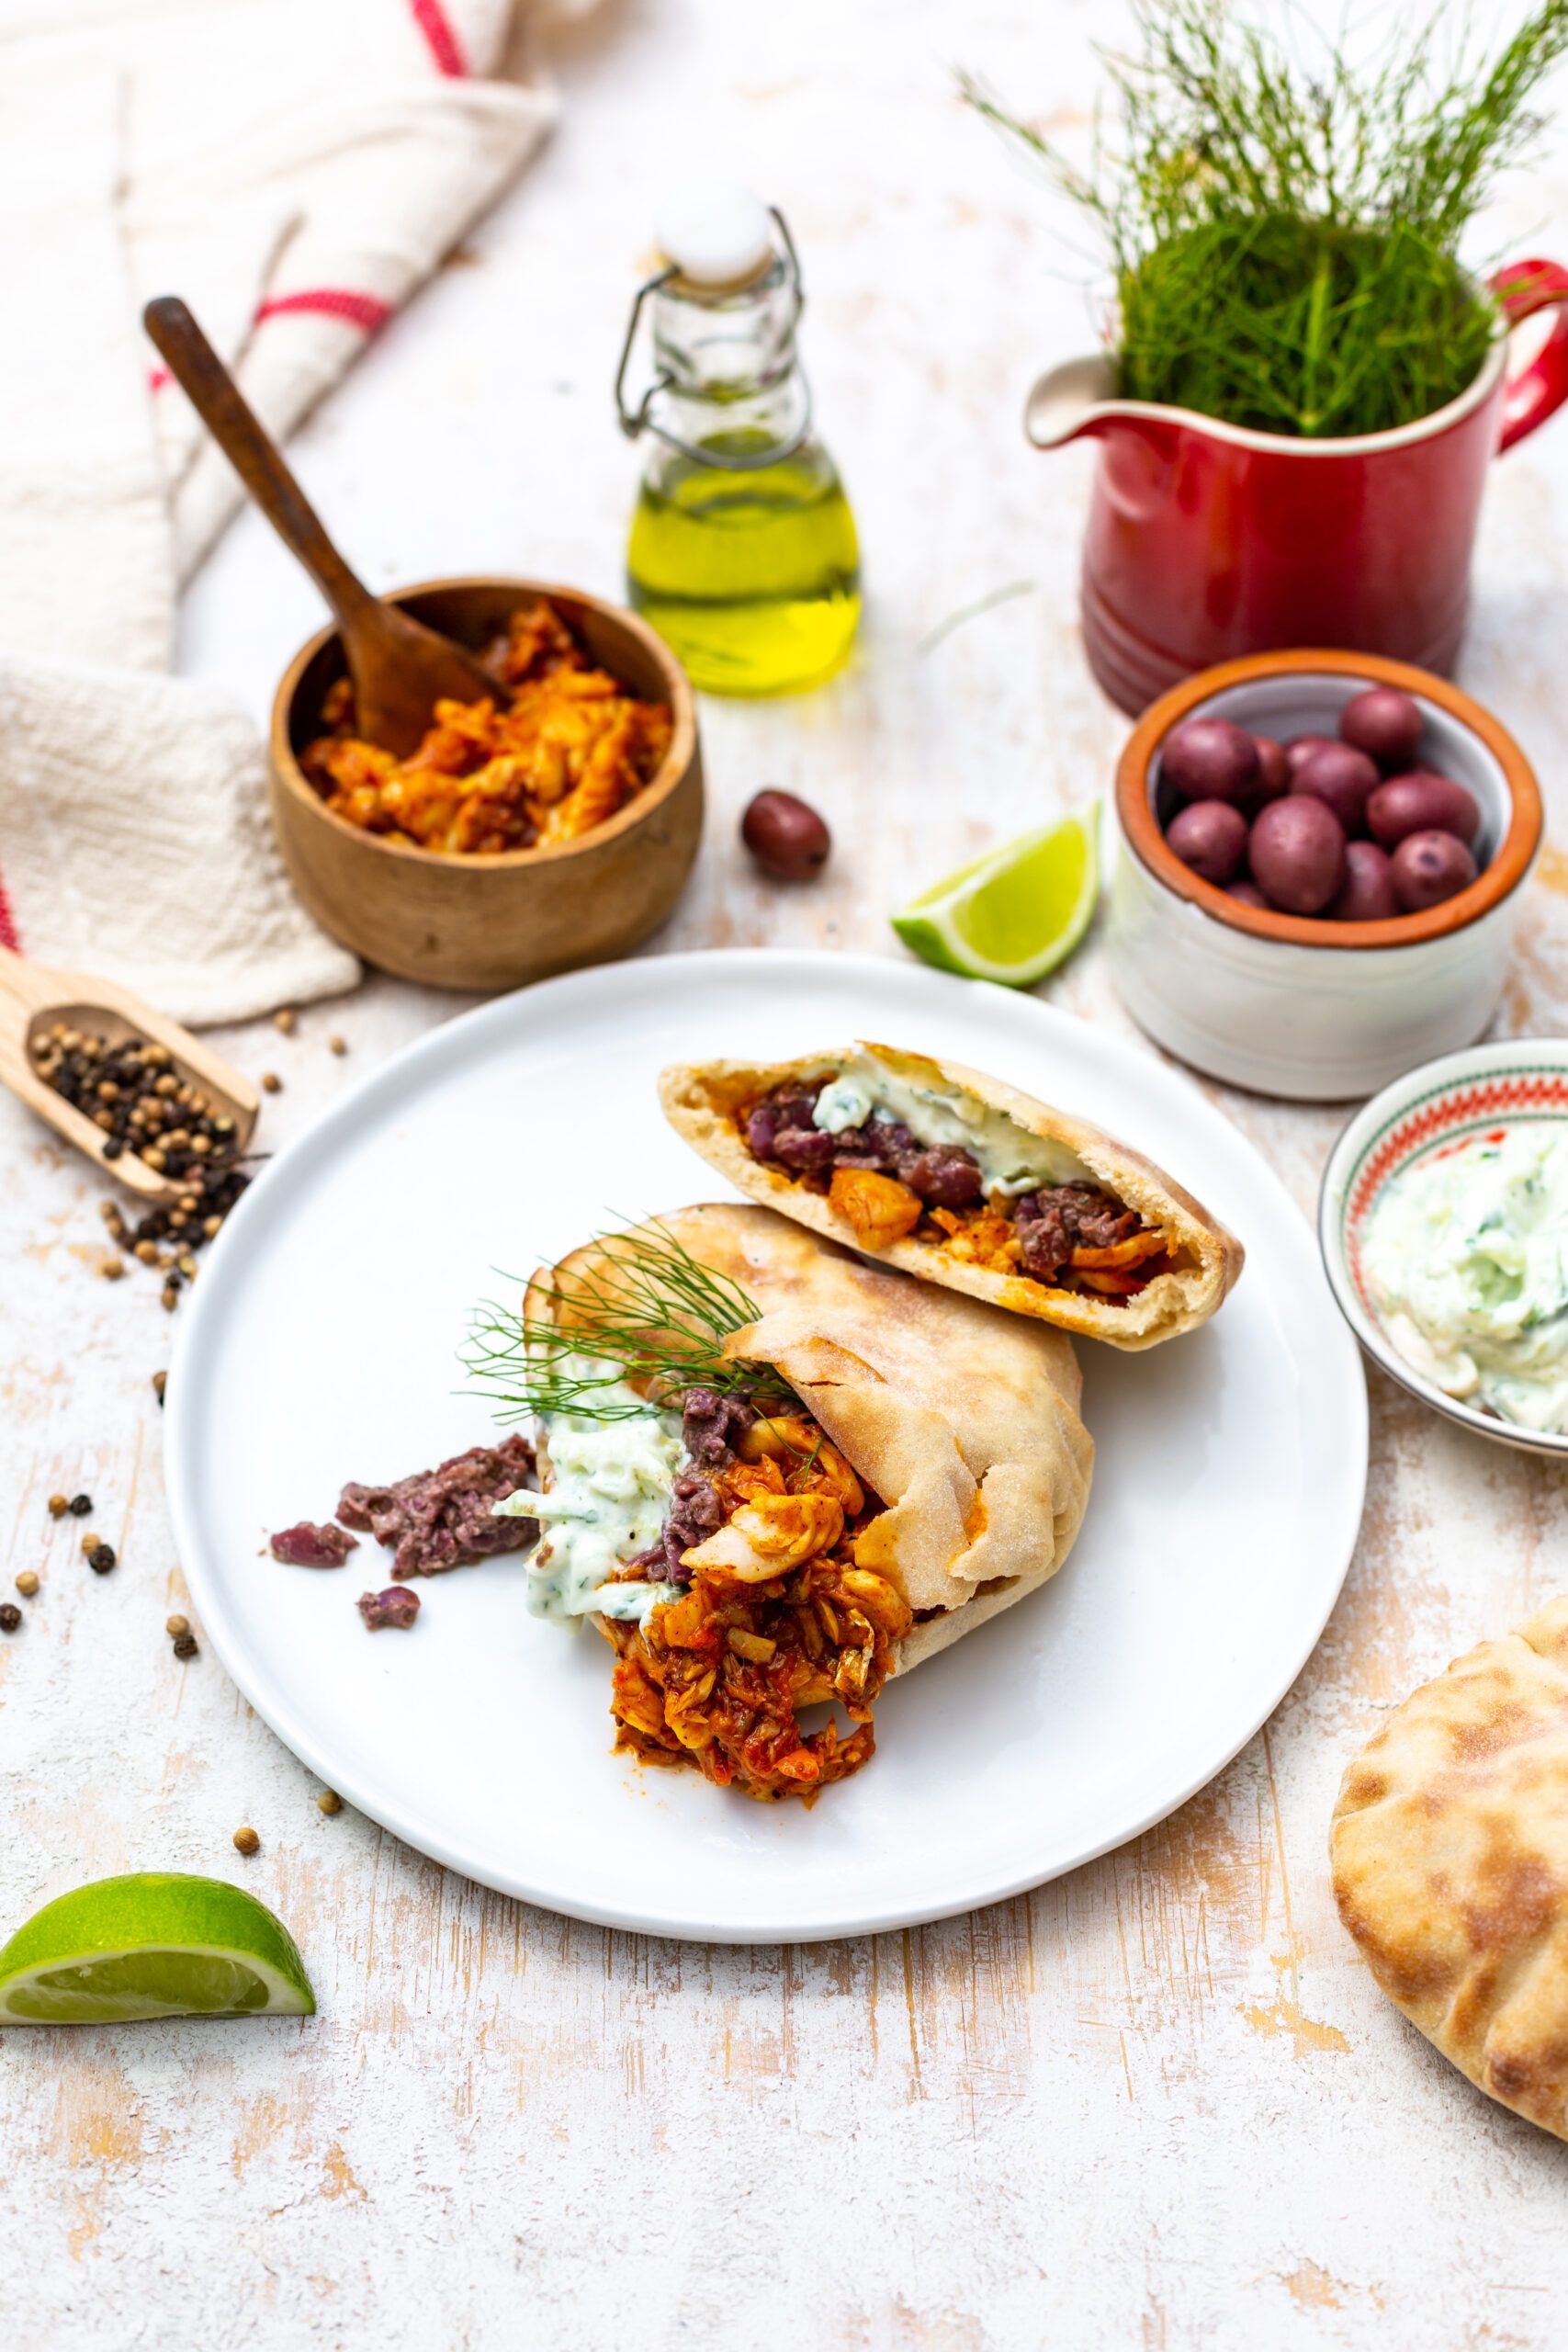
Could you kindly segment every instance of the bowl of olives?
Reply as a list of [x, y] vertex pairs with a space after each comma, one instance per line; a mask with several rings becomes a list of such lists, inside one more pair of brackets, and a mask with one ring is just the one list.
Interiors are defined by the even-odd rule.
[[1139, 721], [1118, 766], [1110, 947], [1118, 989], [1136, 1019], [1161, 1045], [1206, 1072], [1263, 1092], [1319, 1101], [1366, 1094], [1429, 1056], [1474, 1042], [1491, 1021], [1505, 982], [1521, 891], [1541, 843], [1540, 787], [1520, 747], [1492, 715], [1446, 680], [1376, 656], [1315, 650], [1252, 656], [1191, 677], [1156, 702]]

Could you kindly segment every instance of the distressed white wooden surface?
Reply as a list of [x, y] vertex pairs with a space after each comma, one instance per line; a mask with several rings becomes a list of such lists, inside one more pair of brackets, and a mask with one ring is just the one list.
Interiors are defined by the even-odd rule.
[[[63, 2347], [785, 2346], [990, 2352], [1019, 2346], [1542, 2346], [1563, 2340], [1562, 2147], [1483, 2100], [1388, 2009], [1337, 1928], [1324, 1838], [1341, 1765], [1382, 1710], [1483, 1632], [1501, 1629], [1568, 1579], [1560, 1474], [1447, 1430], [1378, 1382], [1366, 1532], [1343, 1600], [1312, 1664], [1269, 1725], [1213, 1788], [1134, 1846], [1030, 1898], [935, 1928], [831, 1947], [708, 1951], [572, 1926], [452, 1879], [354, 1815], [321, 1816], [311, 1779], [249, 1713], [209, 1653], [180, 1669], [162, 1628], [183, 1589], [164, 1513], [151, 1375], [169, 1338], [150, 1279], [102, 1283], [94, 1187], [5, 1100], [0, 1561], [45, 1577], [22, 1634], [0, 1645], [1, 1918], [104, 1871], [166, 1865], [242, 1877], [298, 1930], [321, 1999], [315, 2021], [0, 2037], [0, 2335], [19, 2352]], [[636, 460], [614, 430], [608, 380], [655, 194], [673, 157], [736, 164], [788, 210], [808, 268], [807, 359], [863, 526], [870, 605], [854, 670], [809, 702], [704, 709], [714, 810], [699, 877], [660, 946], [801, 942], [888, 950], [886, 909], [981, 844], [1104, 790], [1122, 727], [1084, 673], [1072, 598], [1088, 458], [1028, 454], [1015, 422], [1029, 373], [1087, 341], [1088, 297], [1032, 186], [952, 102], [946, 68], [959, 57], [1061, 123], [1085, 115], [1094, 85], [1087, 42], [1122, 19], [1082, 0], [627, 0], [563, 52], [567, 124], [554, 150], [302, 438], [305, 479], [376, 580], [514, 568], [614, 592]], [[1562, 828], [1568, 421], [1498, 467], [1463, 674], [1533, 752]], [[190, 599], [185, 658], [265, 705], [273, 676], [318, 616], [310, 591], [261, 530], [243, 523]], [[265, 1023], [225, 1040], [247, 1068], [283, 1075], [264, 1135], [284, 1140], [367, 1065], [453, 1006], [381, 979], [282, 1038]], [[820, 887], [781, 894], [750, 878], [732, 837], [737, 808], [763, 781], [804, 789], [831, 816], [839, 854]], [[1337, 1115], [1220, 1095], [1309, 1205]], [[1568, 864], [1549, 856], [1505, 1019], [1524, 1030], [1562, 1024], [1550, 915]], [[1568, 253], [1562, 141], [1499, 219], [1497, 243]], [[89, 1487], [123, 1566], [96, 1579], [44, 1497]], [[1050, 991], [1068, 1008], [1125, 1030], [1092, 944]], [[955, 610], [1021, 582], [1028, 588], [920, 650]], [[264, 1842], [246, 1865], [229, 1840], [247, 1819]]]

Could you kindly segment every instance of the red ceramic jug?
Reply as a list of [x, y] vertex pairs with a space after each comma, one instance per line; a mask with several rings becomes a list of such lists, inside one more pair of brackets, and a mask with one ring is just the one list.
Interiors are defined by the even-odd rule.
[[[1382, 433], [1314, 442], [1248, 430], [1184, 410], [1112, 398], [1113, 368], [1105, 357], [1073, 360], [1037, 381], [1026, 405], [1025, 432], [1043, 449], [1088, 436], [1101, 443], [1084, 550], [1081, 589], [1085, 650], [1099, 683], [1123, 709], [1135, 713], [1188, 674], [1242, 655], [1307, 644], [1369, 651], [1446, 673], [1454, 664], [1466, 617], [1472, 552], [1486, 468], [1492, 457], [1523, 438], [1568, 399], [1568, 311], [1562, 313], [1536, 360], [1510, 379], [1504, 336], [1471, 386], [1446, 407], [1409, 425]], [[1554, 263], [1529, 260], [1498, 272], [1491, 281], [1509, 326], [1549, 306], [1568, 303], [1568, 272]]]

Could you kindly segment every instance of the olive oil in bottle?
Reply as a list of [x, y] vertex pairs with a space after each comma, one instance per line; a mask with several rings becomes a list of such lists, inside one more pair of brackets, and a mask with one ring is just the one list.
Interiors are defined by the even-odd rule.
[[[616, 390], [624, 428], [655, 435], [634, 513], [627, 554], [628, 599], [677, 652], [696, 686], [720, 695], [763, 695], [802, 691], [827, 680], [847, 659], [861, 612], [855, 522], [833, 460], [812, 430], [809, 396], [794, 342], [802, 300], [797, 262], [784, 220], [739, 189], [696, 189], [667, 208], [659, 236], [668, 266], [639, 293]], [[643, 301], [651, 301], [656, 379], [637, 413], [628, 414], [620, 392]]]

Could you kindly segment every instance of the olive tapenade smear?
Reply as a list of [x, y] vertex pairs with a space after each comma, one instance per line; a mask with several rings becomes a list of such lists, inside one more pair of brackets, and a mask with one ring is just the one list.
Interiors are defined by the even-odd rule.
[[[814, 1796], [863, 1766], [874, 1753], [873, 1707], [913, 1614], [890, 1577], [856, 1564], [856, 1543], [884, 1508], [772, 1367], [733, 1363], [723, 1351], [727, 1335], [758, 1320], [759, 1306], [739, 1285], [698, 1262], [667, 1229], [650, 1225], [600, 1241], [569, 1274], [530, 1284], [521, 1317], [490, 1306], [477, 1317], [468, 1366], [512, 1409], [536, 1417], [545, 1489], [496, 1506], [542, 1520], [546, 1531], [532, 1566], [530, 1608], [568, 1622], [588, 1614], [616, 1650], [612, 1702], [618, 1746], [653, 1763], [694, 1765], [711, 1781], [759, 1800]], [[844, 1737], [833, 1719], [807, 1733], [801, 1711], [838, 1701], [854, 1726]]]

